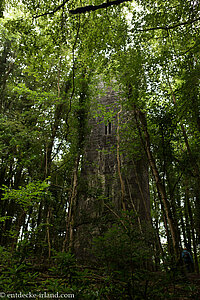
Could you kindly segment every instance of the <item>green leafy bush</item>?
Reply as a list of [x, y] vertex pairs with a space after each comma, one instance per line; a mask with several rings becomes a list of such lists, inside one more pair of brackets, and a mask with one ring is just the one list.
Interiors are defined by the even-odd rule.
[[123, 215], [119, 222], [113, 225], [103, 236], [99, 237], [94, 240], [94, 254], [97, 259], [98, 264], [102, 267], [106, 276], [103, 291], [101, 286], [101, 292], [107, 295], [111, 295], [117, 299], [125, 299], [129, 297], [133, 297], [133, 299], [138, 299], [135, 297], [142, 297], [147, 293], [150, 271], [152, 268], [152, 258], [153, 254], [152, 249], [152, 234], [151, 230], [147, 225], [145, 231], [140, 228], [136, 222], [136, 218], [132, 212], [130, 212]]

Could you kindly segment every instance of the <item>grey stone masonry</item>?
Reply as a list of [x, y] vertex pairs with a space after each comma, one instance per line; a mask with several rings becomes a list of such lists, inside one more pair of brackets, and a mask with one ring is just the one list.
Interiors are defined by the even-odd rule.
[[[141, 220], [146, 220], [150, 215], [149, 183], [148, 180], [148, 169], [145, 158], [140, 159], [136, 159], [127, 155], [125, 149], [129, 142], [122, 126], [127, 120], [130, 113], [122, 111], [121, 114], [120, 97], [119, 93], [114, 91], [110, 88], [106, 88], [105, 94], [97, 99], [97, 102], [91, 110], [91, 117], [89, 121], [90, 133], [86, 142], [85, 153], [83, 159], [82, 171], [75, 216], [74, 241], [74, 250], [78, 257], [82, 258], [86, 258], [89, 252], [93, 238], [101, 234], [115, 222], [116, 218], [116, 214], [120, 215], [123, 205], [122, 201], [124, 201], [127, 210], [137, 211]], [[122, 182], [124, 186], [124, 193], [122, 196]], [[121, 181], [119, 172], [121, 174]]]

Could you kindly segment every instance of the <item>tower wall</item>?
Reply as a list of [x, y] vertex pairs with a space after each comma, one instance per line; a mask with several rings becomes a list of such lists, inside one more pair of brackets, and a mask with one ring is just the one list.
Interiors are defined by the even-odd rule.
[[[148, 168], [145, 159], [135, 160], [134, 157], [128, 157], [126, 151], [120, 152], [121, 148], [125, 148], [127, 141], [120, 126], [127, 121], [129, 113], [122, 111], [119, 116], [121, 121], [118, 123], [118, 112], [121, 110], [119, 100], [119, 94], [108, 87], [106, 94], [98, 99], [99, 110], [90, 114], [96, 117], [91, 117], [89, 122], [90, 132], [87, 139], [81, 175], [81, 180], [75, 216], [75, 234], [74, 249], [78, 257], [86, 258], [89, 254], [88, 249], [90, 249], [93, 238], [103, 233], [115, 222], [116, 218], [115, 214], [120, 214], [123, 207], [122, 200], [123, 199], [127, 210], [137, 211], [141, 219], [146, 220], [150, 217], [150, 212], [149, 185], [148, 178]], [[124, 192], [124, 197], [122, 196], [122, 181], [125, 187]], [[119, 172], [119, 156], [120, 158], [120, 171], [122, 178], [121, 182]], [[110, 110], [113, 116], [109, 118]], [[119, 132], [120, 142], [118, 140], [118, 128]]]

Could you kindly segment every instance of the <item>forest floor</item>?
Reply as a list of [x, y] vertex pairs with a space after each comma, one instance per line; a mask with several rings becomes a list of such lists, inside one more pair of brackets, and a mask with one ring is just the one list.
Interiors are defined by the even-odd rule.
[[[124, 296], [121, 295], [117, 296], [115, 292], [113, 293], [109, 286], [119, 286], [115, 289], [118, 290], [120, 283], [122, 288], [126, 286], [125, 282], [121, 282], [109, 279], [97, 271], [99, 270], [85, 271], [81, 266], [79, 267], [80, 277], [78, 272], [70, 278], [66, 276], [53, 275], [49, 270], [39, 272], [39, 275], [36, 280], [37, 282], [38, 288], [43, 287], [44, 289], [42, 292], [48, 291], [48, 286], [55, 284], [55, 288], [54, 292], [56, 292], [56, 285], [59, 292], [62, 293], [62, 286], [65, 286], [66, 281], [71, 286], [76, 286], [74, 293], [74, 299], [79, 300], [86, 299], [110, 300], [121, 300], [125, 299], [136, 300], [166, 300], [170, 299], [177, 300], [188, 300], [192, 299], [196, 300], [200, 300], [200, 275], [194, 273], [190, 273], [176, 276], [176, 274], [167, 274], [164, 272], [152, 272], [152, 280], [146, 280], [136, 283], [136, 288], [141, 289], [140, 296], [137, 292], [135, 296], [133, 291], [129, 296], [127, 292]], [[108, 292], [101, 296], [95, 296], [94, 291], [102, 290], [102, 286], [106, 291], [106, 285], [107, 283]], [[91, 294], [89, 293], [91, 288]]]
[[[80, 300], [156, 300], [166, 300], [170, 299], [177, 300], [200, 300], [200, 275], [194, 273], [176, 272], [176, 270], [165, 272], [150, 272], [147, 274], [136, 274], [132, 282], [126, 280], [123, 276], [119, 279], [118, 275], [115, 277], [105, 273], [103, 270], [97, 268], [74, 264], [73, 266], [62, 266], [62, 268], [48, 263], [28, 263], [10, 267], [0, 266], [0, 299], [3, 292], [6, 294], [16, 292], [30, 293], [39, 295], [40, 293], [66, 295], [73, 296], [73, 299]], [[45, 299], [52, 299], [52, 297], [45, 296]], [[59, 300], [64, 299], [59, 297], [53, 297]], [[40, 299], [40, 297], [36, 297], [33, 299]]]
[[[148, 283], [148, 292], [140, 296], [136, 295], [134, 298], [134, 295], [130, 296], [126, 295], [117, 297], [111, 293], [106, 294], [105, 296], [95, 297], [91, 295], [86, 296], [84, 291], [82, 296], [80, 293], [74, 295], [75, 299], [80, 300], [84, 299], [115, 300], [121, 300], [125, 299], [136, 300], [134, 299], [141, 300], [165, 300], [169, 299], [178, 300], [189, 300], [193, 299], [196, 300], [200, 300], [200, 275], [193, 273], [187, 274], [182, 277], [167, 279], [166, 281], [166, 273], [155, 272], [152, 277], [152, 283], [150, 280]], [[102, 285], [105, 287], [106, 278], [103, 278], [99, 273], [93, 272], [94, 278], [91, 273], [83, 275], [81, 274], [79, 279], [80, 289], [83, 283], [84, 286], [86, 282], [90, 281], [91, 285], [91, 291], [96, 285], [97, 289]], [[40, 282], [44, 281], [44, 283], [47, 279], [52, 280], [61, 280], [60, 283], [65, 279], [63, 278], [53, 276], [47, 273], [41, 273]], [[145, 286], [146, 284], [145, 282], [141, 282], [141, 285]], [[159, 292], [156, 295], [156, 289]], [[151, 289], [155, 290], [151, 293]], [[155, 280], [156, 277], [159, 280]]]
[[[178, 300], [187, 300], [191, 299], [200, 300], [200, 275], [193, 273], [189, 273], [191, 274], [186, 274], [186, 275], [182, 280], [178, 280], [171, 283], [172, 284], [168, 286], [170, 292], [169, 293], [171, 299]], [[169, 297], [165, 298], [168, 299], [168, 298]]]

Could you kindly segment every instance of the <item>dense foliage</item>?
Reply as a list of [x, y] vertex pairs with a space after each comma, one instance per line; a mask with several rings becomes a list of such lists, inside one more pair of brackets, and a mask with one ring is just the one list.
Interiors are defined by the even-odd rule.
[[[181, 250], [185, 245], [193, 255], [195, 272], [199, 274], [200, 244], [200, 88], [199, 84], [200, 66], [200, 1], [184, 0], [162, 1], [106, 1], [101, 0], [75, 1], [40, 1], [34, 0], [24, 1], [6, 0], [0, 2], [0, 192], [0, 215], [1, 269], [0, 286], [4, 292], [41, 291], [73, 293], [81, 299], [165, 299], [177, 293], [180, 297], [190, 289], [188, 297], [198, 298], [198, 291], [195, 285], [175, 286], [177, 280], [185, 277], [183, 269], [179, 268]], [[94, 241], [95, 266], [78, 265], [73, 253], [73, 241], [69, 239], [69, 230], [72, 225], [73, 201], [79, 187], [85, 140], [88, 130], [88, 117], [89, 109], [95, 98], [101, 92], [98, 88], [100, 79], [121, 92], [123, 108], [132, 112], [133, 122], [126, 130], [131, 142], [125, 150], [136, 159], [140, 158], [142, 146], [149, 164], [151, 207], [151, 219], [145, 231], [138, 232], [137, 217], [133, 212], [126, 212], [105, 234]]]

